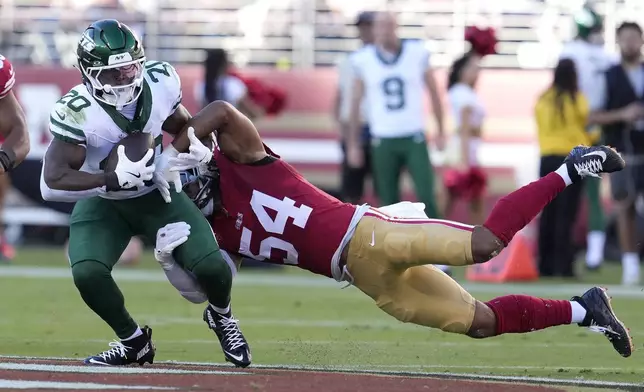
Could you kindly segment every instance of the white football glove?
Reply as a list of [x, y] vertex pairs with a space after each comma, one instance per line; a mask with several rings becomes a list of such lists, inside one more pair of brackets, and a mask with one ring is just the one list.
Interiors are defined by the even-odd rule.
[[195, 136], [195, 132], [193, 127], [188, 127], [187, 134], [190, 140], [189, 153], [179, 153], [177, 156], [170, 160], [171, 170], [177, 172], [186, 170], [202, 166], [206, 166], [211, 160], [213, 156], [212, 150], [206, 146]]
[[170, 223], [158, 230], [155, 247], [155, 259], [161, 264], [164, 269], [170, 269], [175, 263], [171, 253], [179, 246], [186, 242], [190, 233], [190, 225], [185, 222], [176, 222], [174, 223]]
[[155, 169], [155, 163], [147, 166], [147, 162], [152, 158], [154, 152], [151, 148], [140, 161], [133, 162], [125, 155], [125, 147], [120, 144], [117, 148], [118, 161], [115, 170], [114, 169], [120, 189], [127, 189], [144, 186], [144, 182], [151, 180]]
[[180, 153], [170, 144], [165, 148], [163, 152], [156, 161], [156, 169], [154, 175], [154, 180], [158, 187], [161, 194], [166, 202], [167, 203], [171, 203], [170, 190], [172, 186], [177, 193], [180, 193], [182, 189], [182, 185], [179, 172], [170, 170], [171, 166], [170, 161]]
[[[171, 201], [170, 186], [168, 182], [164, 177], [159, 171], [155, 171], [153, 175], [153, 181], [165, 202], [170, 203]], [[155, 159], [155, 163], [160, 161], [162, 154]]]

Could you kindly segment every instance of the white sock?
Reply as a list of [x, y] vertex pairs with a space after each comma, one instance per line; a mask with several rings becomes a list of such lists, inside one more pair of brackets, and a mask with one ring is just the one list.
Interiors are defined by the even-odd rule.
[[623, 283], [634, 283], [639, 282], [640, 266], [640, 259], [638, 254], [634, 252], [629, 252], [627, 253], [623, 253], [622, 258], [623, 279]]
[[220, 314], [228, 314], [230, 311], [230, 304], [225, 308], [221, 308], [217, 307], [212, 304], [209, 304], [211, 308]]
[[575, 323], [579, 323], [583, 322], [587, 312], [585, 308], [579, 303], [575, 301], [570, 301], [571, 306], [572, 310], [571, 324]]
[[587, 247], [586, 262], [587, 266], [591, 267], [595, 267], [599, 266], [602, 262], [604, 257], [604, 248], [606, 236], [604, 231], [590, 231], [587, 236]]
[[436, 265], [434, 266], [444, 272], [448, 271], [450, 268], [450, 266], [446, 265]]
[[572, 181], [569, 175], [568, 170], [566, 164], [562, 164], [555, 172], [556, 173], [563, 179], [566, 185], [567, 186], [571, 185]]
[[137, 328], [133, 335], [125, 339], [121, 339], [121, 341], [127, 341], [135, 338], [142, 335], [143, 333], [141, 329], [137, 325]]

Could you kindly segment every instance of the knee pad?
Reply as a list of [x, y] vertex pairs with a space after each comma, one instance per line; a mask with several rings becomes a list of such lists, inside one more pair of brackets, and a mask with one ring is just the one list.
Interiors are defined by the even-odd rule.
[[448, 332], [463, 334], [467, 333], [472, 323], [475, 311], [475, 299], [452, 279], [433, 266], [417, 266], [409, 269], [395, 277], [390, 277], [389, 281], [394, 283], [385, 287], [380, 295], [375, 298], [377, 304], [382, 310], [401, 321], [438, 329]]

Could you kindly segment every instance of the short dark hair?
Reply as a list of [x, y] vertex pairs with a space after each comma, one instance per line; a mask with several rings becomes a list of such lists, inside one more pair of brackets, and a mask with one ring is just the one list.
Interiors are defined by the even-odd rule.
[[634, 22], [626, 21], [627, 22], [623, 22], [617, 27], [616, 32], [617, 35], [620, 35], [621, 32], [625, 30], [630, 29], [637, 31], [640, 35], [643, 35], [643, 31], [641, 27], [638, 23]]

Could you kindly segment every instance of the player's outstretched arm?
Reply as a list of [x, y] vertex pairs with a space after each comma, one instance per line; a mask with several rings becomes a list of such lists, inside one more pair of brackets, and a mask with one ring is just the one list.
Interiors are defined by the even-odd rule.
[[225, 101], [214, 101], [192, 117], [183, 131], [174, 140], [172, 144], [179, 152], [187, 152], [191, 143], [187, 133], [187, 127], [193, 127], [197, 138], [202, 140], [216, 131], [219, 149], [230, 159], [238, 163], [245, 164], [256, 162], [266, 156], [264, 146], [257, 130], [249, 118]]
[[30, 149], [30, 142], [26, 124], [25, 115], [15, 95], [10, 91], [7, 95], [0, 100], [0, 134], [6, 138], [0, 150], [0, 172], [6, 172], [22, 162], [26, 157]]

